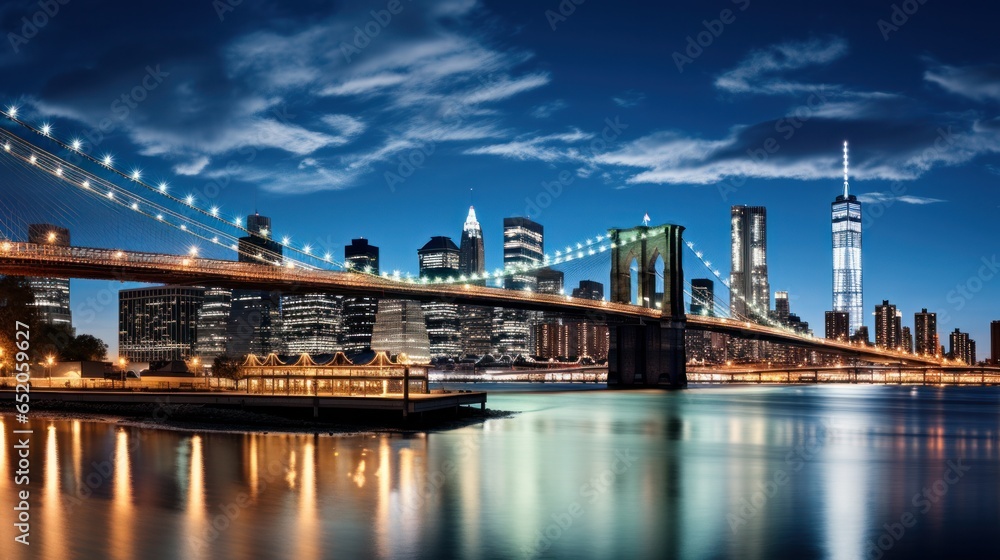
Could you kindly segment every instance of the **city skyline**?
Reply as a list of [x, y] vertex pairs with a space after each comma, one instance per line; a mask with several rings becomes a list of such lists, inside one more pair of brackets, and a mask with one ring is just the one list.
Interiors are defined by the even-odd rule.
[[[527, 215], [546, 225], [552, 246], [578, 241], [612, 227], [634, 225], [648, 212], [653, 221], [685, 224], [685, 236], [719, 264], [727, 258], [728, 238], [725, 223], [731, 204], [768, 207], [771, 290], [785, 290], [802, 320], [819, 326], [829, 306], [829, 203], [841, 190], [838, 146], [851, 139], [853, 192], [864, 202], [865, 301], [893, 300], [906, 317], [924, 307], [937, 311], [942, 333], [958, 326], [982, 342], [999, 310], [981, 302], [998, 300], [1000, 285], [979, 278], [980, 268], [995, 261], [991, 247], [975, 241], [995, 215], [990, 92], [989, 61], [963, 42], [949, 41], [947, 29], [962, 29], [963, 37], [987, 36], [985, 25], [929, 8], [886, 38], [873, 22], [889, 17], [880, 6], [859, 5], [852, 11], [817, 8], [822, 14], [796, 30], [781, 29], [774, 13], [799, 14], [797, 5], [734, 7], [737, 18], [702, 54], [677, 68], [673, 52], [687, 56], [685, 37], [696, 37], [716, 15], [704, 7], [680, 7], [656, 34], [673, 37], [656, 62], [629, 40], [633, 15], [663, 8], [612, 9], [591, 4], [552, 29], [542, 10], [472, 2], [454, 4], [453, 14], [406, 12], [351, 63], [340, 60], [325, 79], [317, 78], [317, 62], [305, 55], [295, 58], [305, 83], [268, 81], [280, 103], [243, 115], [212, 103], [202, 122], [165, 122], [158, 114], [177, 114], [181, 83], [204, 84], [205, 66], [240, 69], [229, 82], [217, 85], [230, 101], [242, 100], [232, 87], [251, 77], [275, 77], [283, 67], [243, 68], [230, 56], [258, 36], [281, 53], [307, 30], [328, 29], [334, 53], [370, 15], [346, 10], [316, 18], [309, 8], [283, 8], [284, 22], [305, 22], [301, 32], [264, 23], [250, 3], [220, 20], [180, 8], [135, 7], [110, 14], [119, 23], [159, 17], [213, 30], [200, 35], [213, 46], [201, 55], [162, 51], [151, 41], [147, 50], [96, 71], [89, 89], [75, 88], [81, 72], [55, 63], [32, 70], [15, 90], [6, 85], [0, 92], [29, 122], [51, 122], [55, 136], [80, 137], [86, 146], [169, 182], [176, 194], [196, 193], [199, 201], [242, 216], [263, 209], [295, 242], [334, 239], [336, 247], [362, 235], [383, 248], [386, 267], [415, 271], [414, 247], [396, 240], [444, 235], [459, 238], [455, 226], [469, 206], [469, 187], [487, 241], [486, 262], [491, 269], [501, 262], [499, 236], [503, 217]], [[493, 55], [492, 77], [463, 69], [448, 84], [427, 80], [431, 59], [400, 66], [395, 77], [373, 71], [412, 43], [429, 44], [444, 37], [459, 38], [481, 55]], [[80, 56], [110, 55], [113, 49], [78, 39], [92, 13], [62, 16], [3, 63], [13, 70], [76, 45]], [[114, 316], [108, 310], [102, 282], [72, 281], [74, 321], [113, 344]], [[586, 72], [606, 77], [585, 95], [573, 86], [584, 73], [578, 54], [596, 24], [608, 32], [609, 58], [656, 66], [647, 77], [630, 66], [618, 69], [597, 56], [588, 57]], [[416, 118], [441, 106], [401, 104], [419, 86], [439, 102], [476, 93], [474, 110], [450, 130]], [[308, 172], [311, 186], [338, 162], [372, 161], [348, 183], [330, 181], [333, 190], [305, 192], [281, 190]], [[110, 231], [85, 224], [68, 223], [80, 245], [132, 245], [127, 217], [124, 226]], [[170, 76], [152, 76], [145, 98], [120, 119], [108, 107], [158, 66]], [[404, 182], [386, 183], [415, 144], [435, 148]], [[17, 198], [29, 221], [58, 223], [75, 209], [54, 215], [25, 194]], [[322, 207], [370, 209], [396, 218], [372, 223], [370, 212], [347, 212], [331, 225]], [[917, 225], [933, 223], [970, 242], [955, 245], [945, 236], [922, 236]], [[163, 236], [134, 249], [184, 250], [188, 242]], [[363, 91], [365, 75], [404, 80]], [[388, 126], [387, 106], [401, 108], [403, 131]], [[273, 122], [282, 141], [261, 137], [260, 128]], [[403, 151], [377, 152], [411, 132]], [[316, 140], [318, 147], [308, 154], [285, 150], [311, 147], [291, 140]], [[191, 124], [190, 141], [167, 133]], [[609, 145], [580, 159], [597, 138]], [[475, 31], [484, 18], [493, 18], [494, 31]], [[110, 114], [114, 130], [101, 132], [100, 119]], [[667, 157], [696, 147], [703, 156]], [[324, 79], [331, 95], [310, 94]], [[347, 111], [332, 112], [331, 101], [347, 101]], [[288, 171], [289, 181], [270, 181], [278, 170]], [[157, 151], [169, 141], [180, 145], [177, 152]], [[491, 131], [491, 135], [457, 135], [458, 131]], [[18, 230], [21, 224], [5, 224], [5, 236]], [[422, 217], [427, 214], [443, 217], [440, 224]], [[799, 57], [776, 64], [786, 52]], [[863, 69], [894, 68], [888, 74]], [[863, 312], [871, 326], [871, 304]]]

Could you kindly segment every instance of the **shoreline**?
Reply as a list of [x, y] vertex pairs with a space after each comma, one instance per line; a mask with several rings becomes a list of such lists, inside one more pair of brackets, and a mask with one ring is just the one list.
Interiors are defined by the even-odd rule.
[[[112, 424], [124, 427], [175, 431], [247, 434], [295, 434], [339, 437], [378, 434], [394, 434], [401, 435], [450, 430], [483, 423], [488, 420], [514, 417], [518, 412], [492, 409], [481, 411], [462, 407], [456, 416], [431, 420], [413, 420], [409, 422], [391, 419], [357, 416], [353, 419], [331, 418], [325, 420], [305, 419], [264, 412], [198, 405], [102, 404], [70, 404], [52, 401], [39, 400], [32, 403], [30, 419], [74, 420]], [[14, 409], [12, 402], [1, 402], [0, 413], [8, 416]]]

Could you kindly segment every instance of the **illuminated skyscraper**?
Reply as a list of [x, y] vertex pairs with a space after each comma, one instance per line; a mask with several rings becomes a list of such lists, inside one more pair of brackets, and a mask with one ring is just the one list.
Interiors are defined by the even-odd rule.
[[[70, 289], [70, 281], [66, 278], [54, 278], [32, 277], [27, 279], [35, 298], [34, 306], [37, 310], [39, 320], [43, 323], [71, 328]], [[28, 242], [45, 245], [64, 246], [70, 246], [70, 233], [68, 229], [48, 224], [29, 224], [28, 229]]]
[[169, 285], [119, 290], [119, 355], [132, 362], [147, 362], [177, 360], [185, 360], [194, 356], [194, 348], [197, 338], [197, 317], [204, 298], [204, 288]]
[[[459, 337], [460, 336], [458, 304], [439, 301], [434, 301], [421, 304], [427, 332], [430, 342], [430, 358], [451, 358], [459, 356], [461, 352]], [[435, 236], [418, 251], [420, 277], [444, 279], [457, 277], [460, 273], [460, 250], [448, 236]]]
[[884, 300], [882, 304], [875, 307], [875, 344], [879, 347], [894, 350], [902, 348], [902, 337], [901, 314], [895, 306]]
[[856, 196], [849, 194], [848, 171], [848, 145], [845, 140], [843, 150], [844, 194], [838, 196], [832, 204], [833, 289], [833, 310], [847, 312], [849, 316], [849, 327], [852, 335], [863, 323], [862, 282], [862, 234], [861, 205]]
[[430, 363], [429, 338], [420, 304], [416, 301], [392, 299], [384, 299], [377, 302], [377, 312], [370, 336], [370, 346], [373, 351], [385, 351], [390, 357], [405, 354], [412, 363]]
[[[343, 300], [343, 344], [344, 352], [348, 354], [364, 352], [371, 348], [372, 332], [378, 308], [378, 299], [369, 297], [350, 297]], [[345, 261], [358, 271], [377, 275], [379, 271], [379, 247], [370, 244], [364, 239], [352, 239], [351, 245], [345, 246]]]
[[231, 310], [233, 290], [225, 288], [210, 287], [205, 289], [203, 303], [198, 313], [197, 324], [197, 354], [206, 362], [210, 362], [217, 356], [226, 354], [227, 325]]
[[[272, 352], [281, 353], [280, 293], [241, 289], [232, 291], [230, 315], [227, 324], [226, 354], [235, 357], [239, 357], [249, 353], [264, 355]], [[282, 257], [282, 246], [272, 239], [271, 223], [270, 218], [256, 213], [247, 217], [246, 224], [249, 235], [239, 239], [237, 259], [241, 262], [280, 266]]]
[[[493, 308], [480, 306], [460, 305], [459, 310], [461, 354], [479, 356], [489, 353], [491, 348]], [[470, 206], [469, 212], [463, 227], [459, 252], [459, 272], [469, 277], [476, 275], [481, 278], [485, 270], [484, 238], [480, 224], [477, 219], [474, 208]], [[485, 285], [484, 279], [470, 283]]]
[[936, 328], [936, 313], [928, 312], [926, 308], [915, 314], [914, 321], [914, 339], [915, 353], [922, 355], [935, 355], [939, 353], [939, 340]]
[[[519, 217], [504, 218], [504, 267], [520, 265], [535, 266], [541, 263], [544, 257], [543, 244], [543, 226], [527, 218]], [[496, 331], [494, 332], [495, 348], [500, 354], [525, 354], [534, 349], [534, 332], [533, 325], [537, 323], [538, 313], [511, 309], [504, 309], [499, 321], [495, 321]], [[504, 281], [505, 289], [537, 291], [538, 283], [537, 276], [531, 272], [507, 276]]]
[[282, 325], [285, 350], [292, 355], [307, 353], [312, 355], [333, 353], [342, 349], [340, 344], [343, 297], [324, 293], [308, 293], [282, 296]]
[[730, 291], [730, 312], [733, 317], [761, 319], [768, 315], [770, 308], [770, 294], [768, 278], [766, 228], [766, 208], [757, 206], [733, 206], [731, 220], [731, 268]]

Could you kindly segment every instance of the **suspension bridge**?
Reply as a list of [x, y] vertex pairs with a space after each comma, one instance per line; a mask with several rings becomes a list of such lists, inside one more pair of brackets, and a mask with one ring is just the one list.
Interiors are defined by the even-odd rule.
[[[721, 333], [735, 338], [776, 343], [883, 364], [933, 366], [942, 363], [938, 358], [812, 337], [769, 320], [767, 311], [746, 303], [753, 317], [727, 317], [728, 309], [717, 300], [710, 302], [720, 316], [685, 314], [685, 297], [692, 298], [691, 286], [685, 279], [682, 256], [688, 252], [727, 288], [729, 284], [692, 243], [682, 240], [683, 226], [668, 224], [657, 226], [644, 225], [625, 229], [613, 228], [549, 254], [534, 263], [508, 266], [479, 274], [432, 278], [398, 273], [373, 274], [371, 270], [356, 270], [327, 254], [318, 254], [309, 244], [295, 245], [287, 238], [275, 241], [281, 253], [255, 250], [250, 263], [203, 257], [194, 248], [187, 254], [169, 254], [109, 248], [80, 247], [0, 241], [0, 274], [108, 280], [277, 291], [284, 293], [321, 293], [455, 303], [574, 314], [608, 323], [610, 334], [608, 385], [681, 388], [687, 385], [685, 332], [690, 329]], [[148, 184], [138, 169], [123, 171], [110, 157], [87, 154], [79, 140], [57, 140], [48, 124], [37, 128], [18, 118], [14, 107], [2, 113], [15, 125], [41, 137], [56, 150], [52, 151], [0, 127], [0, 157], [7, 163], [42, 174], [55, 182], [102, 203], [218, 247], [240, 251], [239, 237], [251, 234], [238, 218], [226, 220], [217, 206], [201, 208], [192, 197], [176, 198], [164, 183]], [[611, 263], [610, 302], [486, 286], [490, 282], [540, 269], [603, 259]]]

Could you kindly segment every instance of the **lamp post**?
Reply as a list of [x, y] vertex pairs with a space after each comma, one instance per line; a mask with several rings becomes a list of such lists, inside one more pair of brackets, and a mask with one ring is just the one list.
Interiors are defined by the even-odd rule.
[[120, 368], [120, 376], [123, 383], [123, 389], [125, 385], [126, 367], [128, 362], [126, 358], [120, 356], [118, 361]]
[[51, 380], [51, 368], [54, 362], [54, 356], [49, 354], [46, 358], [46, 374], [47, 379]]

